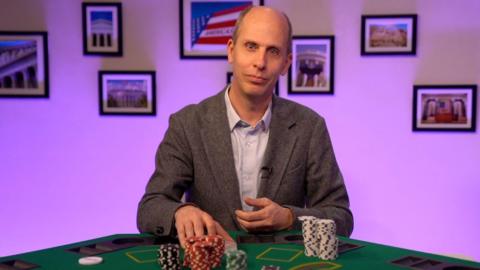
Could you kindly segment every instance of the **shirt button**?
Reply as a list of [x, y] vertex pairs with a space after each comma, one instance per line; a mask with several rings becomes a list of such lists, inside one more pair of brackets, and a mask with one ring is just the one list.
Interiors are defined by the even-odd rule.
[[164, 228], [162, 226], [158, 226], [156, 230], [157, 235], [162, 235], [164, 232]]

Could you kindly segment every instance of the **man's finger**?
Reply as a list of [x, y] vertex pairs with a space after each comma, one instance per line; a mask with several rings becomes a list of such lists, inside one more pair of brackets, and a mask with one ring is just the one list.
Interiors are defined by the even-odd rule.
[[176, 227], [179, 240], [180, 244], [182, 248], [185, 248], [185, 230], [183, 225], [176, 224]]
[[193, 221], [193, 227], [195, 236], [203, 236], [205, 233], [205, 228], [204, 224], [203, 219], [199, 218], [194, 218]]
[[237, 219], [241, 226], [243, 226], [247, 231], [251, 231], [266, 230], [271, 228], [272, 226], [269, 222], [265, 220], [255, 221], [248, 221], [242, 220], [237, 218]]
[[204, 223], [207, 230], [207, 234], [210, 235], [215, 235], [217, 234], [217, 230], [215, 222], [208, 214], [204, 214], [202, 217]]
[[266, 213], [264, 209], [260, 209], [262, 210], [254, 211], [250, 211], [236, 210], [235, 213], [237, 217], [243, 220], [248, 221], [253, 221], [262, 220], [266, 218]]
[[185, 231], [185, 235], [186, 239], [191, 237], [195, 235], [194, 233], [193, 224], [192, 225], [191, 221], [187, 221], [187, 223], [186, 221], [184, 225]]
[[252, 206], [262, 208], [266, 207], [272, 203], [273, 202], [269, 199], [264, 197], [255, 199], [250, 197], [245, 197], [244, 202], [250, 206]]

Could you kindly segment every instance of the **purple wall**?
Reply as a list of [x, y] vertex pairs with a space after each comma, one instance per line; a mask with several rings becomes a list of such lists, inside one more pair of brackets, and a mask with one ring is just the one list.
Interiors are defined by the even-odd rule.
[[[82, 55], [81, 1], [41, 0], [2, 1], [0, 12], [0, 30], [46, 30], [49, 34], [50, 70], [50, 99], [0, 99], [0, 257], [116, 233], [136, 232], [135, 220], [137, 204], [153, 168], [154, 153], [165, 131], [169, 115], [187, 104], [196, 102], [219, 91], [225, 84], [225, 72], [230, 69], [226, 61], [180, 60], [178, 54], [178, 1], [123, 0], [124, 58], [87, 57]], [[478, 133], [415, 133], [411, 131], [412, 84], [480, 84], [480, 0], [366, 1], [310, 1], [266, 0], [267, 4], [285, 11], [291, 17], [296, 35], [334, 34], [336, 38], [335, 96], [287, 96], [286, 78], [280, 78], [280, 95], [311, 107], [326, 117], [339, 163], [344, 174], [356, 220], [354, 238], [436, 253], [463, 254], [480, 260], [480, 212], [479, 185], [480, 139]], [[157, 70], [157, 117], [100, 117], [98, 113], [97, 74], [98, 69], [117, 70]], [[390, 14], [415, 13], [419, 16], [417, 57], [360, 57], [360, 15], [365, 14]]]

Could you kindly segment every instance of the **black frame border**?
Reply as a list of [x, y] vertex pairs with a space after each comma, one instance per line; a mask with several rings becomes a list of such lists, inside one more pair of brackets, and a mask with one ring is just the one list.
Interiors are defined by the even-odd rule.
[[[361, 15], [361, 56], [384, 55], [416, 55], [417, 43], [417, 36], [418, 14], [399, 14], [397, 15]], [[408, 18], [412, 20], [412, 49], [409, 51], [396, 51], [388, 52], [390, 51], [374, 52], [370, 52], [366, 51], [365, 45], [366, 23], [368, 19], [400, 19], [403, 18]]]
[[[471, 84], [454, 84], [450, 85], [413, 85], [413, 97], [412, 131], [443, 131], [466, 132], [476, 132], [476, 118], [477, 110], [476, 112], [477, 92], [477, 85]], [[417, 106], [418, 98], [418, 91], [425, 88], [432, 89], [450, 89], [454, 88], [472, 90], [472, 101], [471, 105], [472, 113], [471, 118], [472, 116], [472, 123], [471, 127], [467, 128], [423, 128], [417, 126], [417, 114], [418, 110]]]
[[[99, 113], [101, 115], [109, 115], [138, 116], [156, 116], [156, 71], [152, 70], [140, 70], [136, 71], [118, 70], [98, 70], [98, 91]], [[137, 113], [133, 112], [105, 112], [103, 108], [103, 90], [104, 92], [103, 86], [102, 79], [104, 75], [150, 75], [152, 79], [152, 112], [141, 112]]]
[[292, 48], [294, 45], [294, 41], [297, 40], [313, 39], [311, 40], [322, 39], [330, 41], [330, 53], [329, 57], [330, 61], [330, 72], [329, 83], [330, 87], [329, 91], [294, 91], [292, 88], [292, 72], [293, 60], [294, 60], [292, 55], [292, 62], [289, 68], [288, 73], [288, 95], [292, 94], [294, 95], [298, 94], [315, 95], [334, 95], [335, 69], [335, 35], [316, 35], [308, 36], [301, 35], [297, 36], [292, 36]]
[[[83, 54], [86, 55], [109, 56], [123, 56], [123, 33], [122, 20], [123, 22], [122, 13], [122, 2], [82, 2], [82, 25], [83, 47]], [[91, 6], [95, 7], [104, 6], [115, 7], [117, 10], [118, 23], [117, 27], [118, 31], [118, 51], [114, 52], [94, 52], [88, 51], [87, 36], [87, 7], [91, 7]]]
[[0, 35], [7, 36], [23, 36], [21, 35], [30, 36], [42, 36], [43, 53], [44, 57], [43, 61], [44, 71], [44, 84], [45, 88], [42, 95], [25, 95], [11, 94], [13, 95], [7, 94], [0, 94], [0, 98], [49, 98], [50, 93], [49, 84], [49, 66], [48, 43], [48, 31], [0, 31]]

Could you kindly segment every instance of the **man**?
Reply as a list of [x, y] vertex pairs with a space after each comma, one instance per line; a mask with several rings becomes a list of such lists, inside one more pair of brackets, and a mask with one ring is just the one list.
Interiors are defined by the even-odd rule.
[[[232, 66], [234, 75], [231, 86], [215, 96], [209, 98], [196, 105], [190, 105], [171, 116], [168, 130], [156, 154], [156, 169], [147, 186], [145, 194], [139, 204], [138, 225], [140, 231], [163, 235], [177, 231], [182, 246], [187, 237], [207, 234], [211, 235], [218, 234], [231, 241], [225, 230], [272, 231], [299, 227], [298, 216], [309, 215], [336, 220], [338, 234], [349, 236], [353, 229], [353, 219], [345, 186], [335, 158], [324, 119], [308, 108], [272, 95], [279, 75], [285, 75], [291, 63], [291, 25], [286, 15], [268, 7], [253, 7], [244, 11], [238, 20], [232, 39], [228, 43], [228, 61]], [[190, 202], [182, 203], [179, 198], [189, 189]]]

